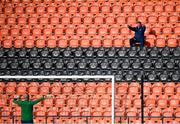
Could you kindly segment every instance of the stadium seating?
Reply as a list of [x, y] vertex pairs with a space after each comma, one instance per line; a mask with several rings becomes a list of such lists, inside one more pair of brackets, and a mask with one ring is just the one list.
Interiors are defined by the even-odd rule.
[[[89, 115], [100, 116], [104, 115], [105, 116], [111, 116], [111, 97], [109, 92], [108, 94], [108, 87], [110, 87], [110, 83], [106, 82], [95, 82], [97, 83], [89, 82], [77, 82], [75, 83], [65, 82], [8, 82], [1, 82], [1, 87], [0, 101], [1, 115], [13, 114], [14, 115], [20, 115], [17, 113], [21, 109], [18, 107], [12, 103], [12, 99], [14, 95], [24, 95], [21, 93], [29, 93], [31, 99], [35, 99], [45, 94], [49, 93], [53, 94], [54, 98], [52, 99], [46, 99], [40, 103], [34, 106], [34, 112], [36, 116], [49, 115], [66, 115], [79, 116], [83, 115], [85, 116]], [[147, 82], [144, 84], [150, 88], [149, 95], [145, 97], [145, 106], [146, 111], [149, 116], [161, 115], [168, 116], [178, 116], [179, 108], [178, 108], [180, 100], [179, 101], [179, 96], [176, 91], [179, 86], [178, 83], [170, 82], [172, 83], [165, 83], [159, 82], [153, 83]], [[121, 116], [118, 114], [121, 109], [125, 109], [123, 115], [132, 116], [140, 116], [140, 108], [141, 104], [140, 95], [140, 84], [136, 82], [116, 82], [116, 107], [115, 111], [118, 116]], [[171, 86], [171, 89], [175, 91], [173, 94], [170, 95], [164, 91], [166, 91], [167, 86]], [[37, 117], [34, 122], [45, 122], [44, 118]], [[161, 87], [162, 89], [157, 93], [152, 90], [156, 87]], [[83, 90], [81, 92], [77, 92], [77, 86]], [[134, 117], [128, 121], [137, 121]], [[173, 121], [173, 118], [169, 119], [167, 117], [166, 121]], [[9, 120], [1, 118], [4, 123]], [[52, 122], [54, 120], [50, 117], [48, 121]], [[16, 110], [17, 112], [12, 114], [12, 110]], [[159, 121], [156, 117], [153, 121]], [[80, 118], [75, 121], [82, 121]], [[99, 121], [102, 119], [98, 119], [95, 121]], [[58, 89], [57, 92], [53, 89]], [[66, 121], [68, 119], [63, 119]], [[60, 109], [64, 109], [63, 111]], [[121, 120], [125, 121], [124, 119]]]
[[[116, 83], [116, 103], [115, 119], [116, 123], [141, 123], [141, 118], [137, 117], [129, 118], [126, 116], [141, 116], [141, 106], [140, 95], [141, 91], [139, 82], [143, 73], [144, 81], [149, 83], [144, 83], [145, 107], [145, 115], [150, 117], [144, 119], [146, 123], [161, 123], [162, 116], [164, 123], [180, 123], [180, 119], [175, 117], [180, 116], [179, 104], [180, 86], [180, 25], [180, 0], [159, 1], [149, 0], [82, 0], [0, 0], [0, 75], [61, 75], [115, 75]], [[43, 95], [50, 93], [54, 95], [54, 99], [47, 99], [34, 107], [34, 115], [39, 116], [43, 115], [74, 116], [81, 115], [79, 116], [111, 116], [111, 103], [110, 99], [111, 87], [108, 82], [104, 83], [94, 82], [95, 83], [80, 82], [76, 79], [76, 83], [48, 82], [0, 82], [0, 116], [20, 115], [20, 108], [12, 103], [12, 99], [15, 94], [22, 95], [26, 93], [31, 94], [31, 99], [35, 99]], [[130, 48], [129, 39], [133, 37], [134, 33], [127, 28], [127, 24], [135, 26], [137, 21], [141, 21], [146, 26], [145, 39], [145, 47], [141, 49], [138, 47]], [[54, 117], [48, 117], [47, 123], [70, 123], [68, 124], [78, 123], [85, 124], [88, 118]], [[92, 124], [111, 123], [111, 119], [107, 117], [96, 118], [92, 117], [87, 121]], [[17, 116], [13, 122], [11, 118], [4, 117], [0, 117], [0, 123], [18, 123], [21, 119]], [[34, 120], [35, 123], [43, 123], [47, 121], [43, 118], [37, 117]], [[157, 118], [150, 118], [153, 116], [160, 116]]]

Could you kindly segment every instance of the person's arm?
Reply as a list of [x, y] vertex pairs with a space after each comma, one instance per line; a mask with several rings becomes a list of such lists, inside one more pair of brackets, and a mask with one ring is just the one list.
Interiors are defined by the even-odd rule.
[[22, 101], [21, 101], [19, 96], [17, 96], [13, 99], [13, 103], [18, 104], [16, 105], [21, 105], [22, 103]]
[[128, 25], [128, 28], [133, 31], [136, 31], [136, 28], [134, 27], [130, 27], [132, 26]]
[[31, 102], [32, 105], [34, 105], [45, 99], [45, 96], [42, 97], [36, 100], [32, 101]]
[[145, 33], [146, 28], [147, 27], [143, 26], [143, 30]]

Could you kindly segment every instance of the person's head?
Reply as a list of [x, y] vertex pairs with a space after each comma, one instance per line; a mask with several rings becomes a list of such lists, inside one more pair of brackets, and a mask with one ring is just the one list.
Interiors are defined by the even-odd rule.
[[139, 21], [138, 20], [137, 25], [138, 27], [142, 26], [141, 22]]
[[29, 100], [29, 95], [27, 94], [25, 94], [24, 98], [25, 100]]

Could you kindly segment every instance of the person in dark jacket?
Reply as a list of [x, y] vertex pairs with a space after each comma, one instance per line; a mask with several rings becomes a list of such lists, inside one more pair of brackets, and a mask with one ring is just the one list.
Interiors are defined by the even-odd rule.
[[134, 38], [131, 38], [130, 41], [130, 46], [133, 47], [134, 47], [136, 43], [140, 43], [140, 46], [141, 48], [144, 47], [144, 33], [146, 29], [147, 28], [140, 23], [142, 22], [137, 22], [137, 26], [135, 27], [131, 27], [129, 24], [128, 27], [129, 29], [135, 32], [135, 34]]
[[26, 99], [24, 101], [20, 100], [20, 97], [19, 96], [15, 96], [14, 100], [13, 101], [14, 103], [21, 107], [21, 122], [22, 124], [26, 123], [33, 124], [33, 105], [37, 104], [38, 103], [46, 98], [50, 98], [53, 96], [49, 95], [46, 95], [36, 100], [32, 101], [29, 100], [29, 95], [27, 94], [26, 93], [24, 98]]

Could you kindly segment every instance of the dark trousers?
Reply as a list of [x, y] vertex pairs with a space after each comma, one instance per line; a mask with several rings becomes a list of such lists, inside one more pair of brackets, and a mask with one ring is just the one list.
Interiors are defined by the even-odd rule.
[[33, 124], [33, 120], [25, 121], [21, 120], [21, 123], [24, 124]]
[[133, 47], [134, 47], [136, 43], [140, 43], [140, 46], [141, 48], [144, 47], [144, 39], [138, 40], [134, 38], [131, 38], [130, 41], [130, 46]]

